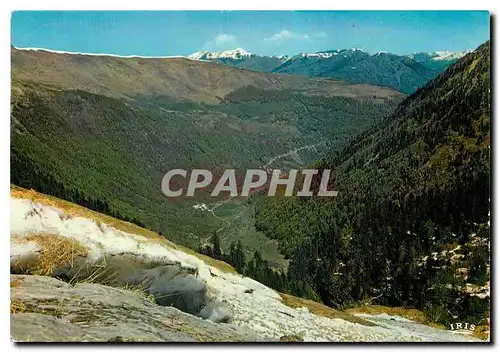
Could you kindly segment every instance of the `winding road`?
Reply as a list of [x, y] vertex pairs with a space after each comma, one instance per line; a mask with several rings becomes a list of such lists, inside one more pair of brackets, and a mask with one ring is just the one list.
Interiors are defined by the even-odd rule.
[[[225, 222], [224, 226], [221, 227], [214, 232], [218, 233], [221, 231], [226, 229], [231, 226], [231, 222], [218, 216], [215, 212], [216, 209], [226, 203], [232, 200], [236, 196], [231, 196], [227, 199], [216, 203], [210, 208], [205, 204], [197, 204], [193, 207], [202, 211], [206, 211], [210, 212], [213, 216], [219, 220]], [[317, 151], [317, 147], [326, 143], [325, 141], [319, 143], [308, 145], [296, 148], [287, 152], [276, 156], [270, 159], [261, 169], [266, 169], [270, 167], [270, 165], [281, 158], [293, 155], [303, 150], [313, 149]], [[211, 236], [205, 240], [207, 241]]]
[[268, 163], [263, 166], [264, 169], [268, 168], [271, 164], [280, 159], [284, 157], [289, 156], [296, 154], [300, 151], [310, 149], [315, 149], [317, 152], [317, 147], [326, 143], [324, 140], [323, 142], [296, 148], [283, 154], [281, 154], [272, 158]]

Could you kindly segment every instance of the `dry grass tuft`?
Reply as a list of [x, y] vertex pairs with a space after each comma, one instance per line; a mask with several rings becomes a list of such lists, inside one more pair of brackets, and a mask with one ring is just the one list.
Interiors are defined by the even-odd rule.
[[487, 325], [482, 325], [480, 326], [476, 326], [472, 333], [472, 337], [473, 336], [476, 338], [483, 340], [487, 340], [489, 336], [490, 327]]
[[368, 314], [372, 315], [383, 314], [396, 315], [413, 321], [419, 323], [427, 323], [428, 321], [423, 312], [413, 308], [395, 307], [390, 307], [378, 305], [367, 305], [358, 307], [346, 309], [345, 311], [354, 314]]
[[24, 279], [25, 278], [20, 277], [16, 277], [10, 281], [10, 287], [13, 288], [18, 287], [20, 284]]
[[280, 339], [281, 342], [304, 342], [304, 340], [303, 336], [299, 335], [283, 335], [285, 336], [281, 336]]
[[154, 295], [150, 294], [148, 290], [144, 288], [139, 285], [126, 284], [120, 288], [131, 292], [146, 299], [147, 300], [152, 303], [155, 303], [156, 300]]
[[22, 313], [26, 312], [26, 307], [24, 304], [24, 303], [17, 301], [11, 301], [10, 304], [10, 314]]
[[17, 240], [29, 242], [36, 242], [40, 248], [39, 256], [37, 262], [30, 268], [34, 274], [41, 275], [51, 275], [56, 267], [73, 267], [75, 258], [79, 256], [84, 256], [88, 254], [88, 249], [82, 244], [76, 240], [58, 235], [50, 234], [32, 234]]
[[177, 245], [175, 245], [175, 249], [185, 252], [185, 253], [196, 257], [204, 262], [208, 265], [218, 269], [224, 272], [233, 273], [233, 274], [237, 274], [237, 273], [236, 269], [229, 264], [223, 261], [218, 260], [208, 256], [198, 253], [191, 249]]
[[368, 326], [377, 326], [377, 324], [355, 316], [347, 312], [336, 310], [330, 307], [324, 305], [320, 303], [305, 299], [289, 295], [282, 293], [278, 293], [281, 297], [284, 304], [292, 308], [306, 307], [314, 314], [319, 316], [323, 316], [328, 318], [339, 319]]

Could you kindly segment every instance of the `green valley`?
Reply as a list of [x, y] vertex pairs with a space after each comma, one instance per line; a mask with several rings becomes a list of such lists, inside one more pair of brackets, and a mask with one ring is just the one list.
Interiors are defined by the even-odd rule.
[[192, 208], [198, 202], [214, 202], [218, 199], [166, 199], [161, 192], [161, 179], [168, 170], [178, 168], [208, 168], [215, 173], [226, 168], [242, 169], [262, 166], [277, 156], [305, 146], [318, 145], [314, 150], [305, 150], [273, 163], [273, 167], [288, 167], [305, 165], [315, 160], [328, 145], [342, 144], [358, 132], [373, 125], [394, 110], [403, 95], [389, 89], [365, 85], [351, 85], [332, 80], [259, 73], [185, 59], [140, 59], [77, 55], [12, 49], [12, 55], [11, 178], [14, 183], [74, 201], [88, 198], [105, 202], [111, 213], [143, 224], [180, 243], [196, 248], [200, 241], [225, 224], [222, 220]]

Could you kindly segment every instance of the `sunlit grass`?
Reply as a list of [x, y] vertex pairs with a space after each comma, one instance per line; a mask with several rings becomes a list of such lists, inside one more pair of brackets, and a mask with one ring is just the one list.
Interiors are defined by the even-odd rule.
[[10, 314], [23, 313], [27, 311], [26, 307], [23, 302], [17, 301], [12, 301], [11, 299], [10, 306]]
[[[353, 314], [368, 314], [372, 315], [385, 314], [403, 317], [414, 322], [440, 329], [448, 329], [445, 325], [433, 322], [429, 320], [422, 311], [414, 308], [396, 307], [391, 307], [376, 305], [367, 305], [354, 308], [346, 309], [345, 312]], [[489, 327], [486, 325], [476, 326], [476, 329], [472, 331], [472, 335], [477, 338], [485, 340], [488, 336]]]
[[297, 308], [304, 307], [308, 308], [311, 312], [313, 314], [324, 317], [334, 319], [336, 318], [351, 322], [352, 323], [356, 323], [368, 326], [378, 326], [374, 323], [353, 315], [348, 312], [340, 311], [324, 305], [320, 303], [305, 299], [289, 295], [283, 293], [279, 293], [282, 299], [282, 303], [292, 308]]
[[487, 325], [483, 325], [479, 326], [474, 327], [476, 328], [472, 331], [472, 336], [473, 336], [479, 339], [486, 340], [488, 339], [489, 335], [490, 327]]
[[19, 242], [35, 242], [39, 247], [39, 255], [36, 261], [32, 263], [30, 270], [33, 274], [40, 275], [51, 275], [56, 267], [72, 267], [76, 258], [80, 256], [86, 256], [88, 253], [88, 249], [82, 244], [76, 240], [58, 235], [42, 233], [35, 234], [31, 234], [17, 239], [15, 240]]
[[399, 316], [420, 324], [424, 324], [430, 326], [441, 329], [446, 329], [444, 325], [432, 322], [427, 318], [423, 312], [419, 310], [414, 308], [398, 307], [391, 307], [376, 305], [367, 305], [358, 307], [346, 309], [345, 312], [353, 314], [368, 314], [373, 315], [384, 314]]

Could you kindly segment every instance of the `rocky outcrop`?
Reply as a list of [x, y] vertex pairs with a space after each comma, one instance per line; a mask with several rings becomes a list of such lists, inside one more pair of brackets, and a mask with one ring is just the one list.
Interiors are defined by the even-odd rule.
[[[132, 287], [136, 290], [146, 293], [160, 306], [174, 307], [184, 312], [217, 322], [230, 322], [232, 318], [229, 308], [209, 295], [206, 283], [196, 276], [193, 269], [183, 266], [176, 262], [152, 260], [146, 257], [137, 256], [130, 253], [122, 253], [118, 255], [106, 255], [101, 262], [94, 263], [84, 256], [75, 259], [70, 263], [60, 263], [52, 268], [51, 276], [70, 282], [89, 281], [115, 287]], [[26, 251], [24, 255], [20, 254], [11, 257], [11, 272], [17, 274], [37, 274], [40, 268], [35, 264], [41, 261], [40, 248]]]
[[229, 308], [214, 298], [208, 295], [208, 289], [206, 283], [181, 266], [177, 265], [164, 265], [138, 271], [135, 277], [128, 280], [128, 283], [136, 285], [142, 288], [154, 297], [156, 303], [163, 306], [173, 306], [185, 312], [216, 322], [222, 322], [227, 323], [232, 320]]
[[146, 342], [162, 341], [191, 342], [209, 341], [220, 342], [258, 341], [262, 340], [255, 332], [229, 324], [219, 324], [182, 312], [175, 308], [156, 305], [153, 300], [138, 292], [93, 283], [78, 283], [73, 285], [51, 277], [28, 275], [11, 275], [11, 335], [13, 340], [26, 342], [61, 341], [69, 342], [74, 341], [105, 342], [109, 341]]
[[45, 275], [55, 277], [67, 282], [79, 282], [84, 281], [116, 287], [132, 287], [150, 295], [158, 305], [175, 307], [182, 311], [218, 322], [230, 322], [232, 318], [230, 309], [215, 297], [209, 295], [206, 281], [211, 275], [210, 270], [198, 259], [167, 247], [162, 243], [119, 231], [83, 218], [74, 218], [59, 211], [38, 206], [32, 207], [22, 199], [16, 211], [20, 221], [12, 222], [10, 269], [13, 274]]
[[197, 314], [207, 303], [207, 287], [203, 282], [192, 275], [185, 272], [181, 267], [174, 265], [165, 265], [149, 269], [141, 270], [136, 278], [131, 282], [145, 288], [149, 294], [153, 295], [157, 304], [164, 306], [173, 306], [185, 312], [192, 314]]

